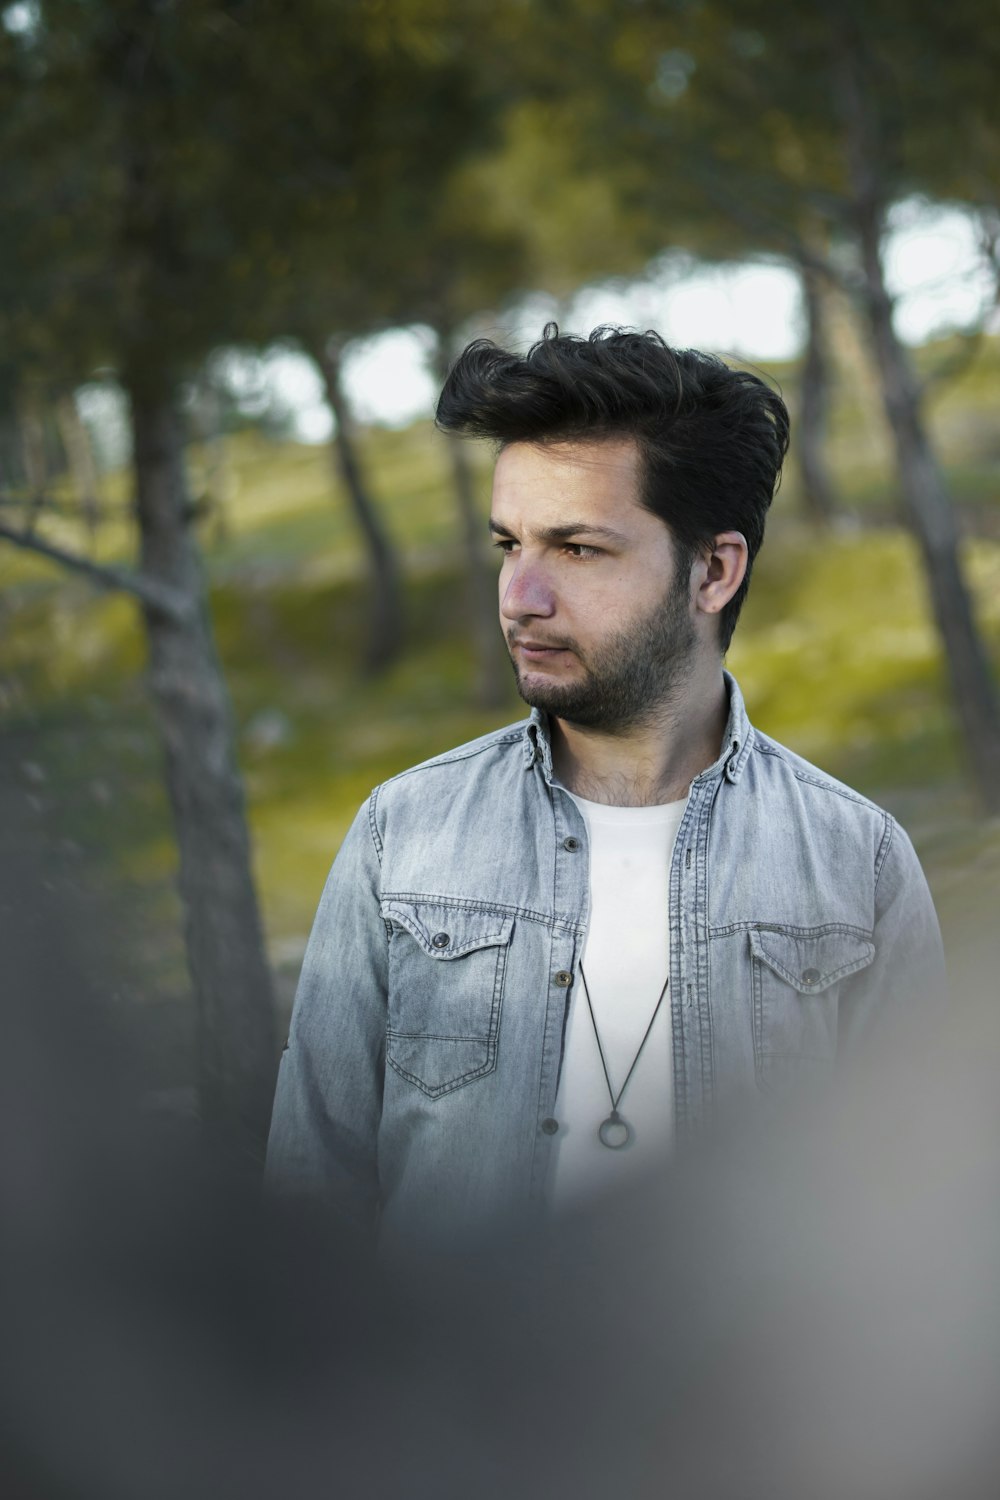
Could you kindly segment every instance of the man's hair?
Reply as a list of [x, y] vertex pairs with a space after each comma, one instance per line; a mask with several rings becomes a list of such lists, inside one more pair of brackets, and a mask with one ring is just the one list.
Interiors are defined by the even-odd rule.
[[493, 440], [501, 449], [512, 443], [631, 437], [637, 442], [641, 465], [641, 503], [666, 523], [678, 547], [678, 564], [686, 569], [720, 532], [737, 529], [746, 537], [749, 555], [745, 579], [720, 615], [720, 648], [727, 649], [748, 588], [751, 566], [763, 540], [765, 521], [788, 445], [789, 419], [783, 399], [757, 376], [695, 350], [674, 350], [658, 335], [598, 326], [587, 338], [561, 333], [552, 322], [524, 356], [508, 352], [486, 338], [470, 343], [451, 369], [438, 402], [436, 420], [442, 430]]

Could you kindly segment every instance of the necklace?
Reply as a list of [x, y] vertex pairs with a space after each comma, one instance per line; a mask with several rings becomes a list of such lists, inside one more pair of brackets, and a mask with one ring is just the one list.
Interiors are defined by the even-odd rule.
[[631, 1139], [631, 1128], [618, 1112], [618, 1107], [641, 1055], [669, 985], [669, 976], [665, 981], [641, 1042], [623, 1083], [616, 1096], [613, 1090], [583, 968], [581, 961], [580, 974], [611, 1103], [610, 1115], [599, 1126], [598, 1135], [601, 1142], [605, 1147], [616, 1150], [625, 1147]]

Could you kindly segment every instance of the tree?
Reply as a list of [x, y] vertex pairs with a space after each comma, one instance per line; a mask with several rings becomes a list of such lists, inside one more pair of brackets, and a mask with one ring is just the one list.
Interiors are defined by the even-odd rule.
[[186, 6], [169, 0], [41, 0], [34, 21], [18, 35], [0, 32], [0, 103], [5, 104], [2, 148], [10, 178], [0, 270], [5, 342], [21, 369], [40, 369], [51, 382], [78, 383], [99, 363], [115, 368], [128, 395], [133, 438], [139, 565], [135, 571], [98, 566], [42, 537], [4, 526], [1, 534], [109, 587], [126, 587], [140, 602], [177, 843], [189, 967], [198, 1010], [201, 1107], [206, 1123], [239, 1151], [258, 1151], [267, 1121], [274, 1067], [272, 991], [250, 866], [250, 853], [228, 701], [214, 646], [186, 476], [176, 394], [214, 346], [270, 336], [298, 258], [314, 266], [321, 246], [332, 281], [340, 275], [340, 254], [359, 256], [385, 199], [430, 191], [456, 132], [429, 131], [420, 112], [429, 92], [450, 90], [457, 73], [445, 9], [432, 0], [396, 8], [328, 6], [321, 0], [203, 0]]
[[[471, 323], [493, 320], [498, 310], [527, 284], [529, 234], [525, 224], [501, 223], [492, 212], [492, 169], [497, 155], [479, 152], [462, 162], [413, 229], [405, 265], [391, 282], [388, 316], [427, 325], [435, 335], [434, 371], [441, 385]], [[443, 435], [462, 546], [465, 589], [465, 615], [469, 624], [474, 657], [473, 698], [480, 707], [496, 707], [505, 700], [509, 665], [497, 624], [495, 590], [485, 526], [476, 501], [474, 477], [467, 442], [454, 434]]]
[[664, 236], [682, 240], [691, 215], [730, 223], [739, 242], [779, 251], [809, 276], [843, 288], [855, 299], [868, 330], [879, 374], [906, 519], [917, 540], [976, 788], [986, 809], [1000, 811], [1000, 716], [996, 688], [962, 572], [955, 516], [922, 414], [922, 393], [907, 352], [895, 332], [881, 254], [890, 208], [913, 193], [995, 203], [995, 156], [1000, 122], [995, 84], [998, 41], [973, 0], [943, 7], [921, 0], [902, 10], [890, 0], [815, 0], [790, 17], [767, 0], [640, 0], [602, 13], [592, 0], [566, 0], [561, 13], [575, 15], [572, 83], [578, 140], [589, 167], [629, 160], [633, 181], [625, 196], [661, 220]]
[[364, 540], [370, 571], [370, 618], [365, 663], [367, 672], [374, 675], [388, 667], [399, 655], [403, 638], [403, 605], [402, 582], [398, 557], [371, 497], [357, 449], [354, 419], [343, 383], [342, 362], [344, 341], [331, 331], [325, 337], [312, 334], [312, 342], [306, 345], [322, 375], [326, 397], [337, 424], [331, 445], [336, 468]]
[[[657, 48], [626, 47], [624, 83], [610, 63], [622, 30], [622, 12], [602, 10], [571, 27], [566, 16], [565, 33], [592, 39], [571, 45], [564, 73], [535, 86], [544, 97], [521, 99], [506, 116], [503, 147], [486, 165], [486, 179], [493, 192], [487, 218], [498, 230], [522, 234], [526, 284], [565, 299], [587, 282], [644, 275], [673, 250], [680, 270], [687, 264], [728, 264], [763, 258], [788, 260], [783, 238], [742, 224], [663, 164], [661, 141], [633, 125], [635, 66], [648, 69]], [[801, 467], [805, 505], [812, 519], [825, 525], [838, 509], [824, 450], [831, 373], [826, 338], [827, 287], [812, 268], [798, 267], [806, 326], [792, 454]], [[654, 86], [670, 94], [687, 87], [687, 55], [668, 50], [658, 61]], [[822, 237], [823, 229], [810, 214], [802, 226], [803, 238]]]
[[828, 285], [813, 267], [801, 267], [800, 280], [806, 323], [806, 337], [800, 373], [799, 405], [795, 447], [802, 479], [803, 492], [809, 512], [819, 522], [827, 524], [836, 513], [838, 506], [832, 480], [823, 452], [827, 421], [831, 376], [827, 343], [826, 312]]

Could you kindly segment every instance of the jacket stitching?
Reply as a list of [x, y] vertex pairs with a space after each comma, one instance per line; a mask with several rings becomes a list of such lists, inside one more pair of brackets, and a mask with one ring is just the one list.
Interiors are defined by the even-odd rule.
[[[758, 964], [762, 963], [799, 993], [809, 995], [820, 993], [819, 982], [803, 986], [800, 976], [795, 975], [776, 960], [753, 953], [753, 958]], [[827, 988], [837, 979], [866, 967], [873, 961], [874, 953], [855, 959], [821, 976], [823, 988]]]
[[389, 1027], [386, 1031], [387, 1038], [398, 1040], [417, 1040], [452, 1041], [478, 1043], [482, 1045], [490, 1045], [490, 1039], [488, 1035], [456, 1034], [449, 1034], [430, 1032], [414, 1032], [404, 1031]]
[[440, 905], [453, 909], [507, 914], [532, 920], [547, 926], [552, 925], [574, 932], [583, 930], [586, 923], [560, 914], [546, 913], [504, 902], [442, 895], [423, 891], [400, 891], [383, 893], [383, 903], [408, 901]]
[[407, 777], [442, 766], [461, 762], [487, 752], [495, 748], [513, 744], [523, 739], [524, 733], [523, 727], [511, 732], [498, 731], [496, 735], [488, 737], [484, 743], [477, 744], [473, 747], [446, 752], [416, 766], [405, 769], [381, 784], [383, 788]]
[[382, 864], [383, 846], [381, 838], [378, 831], [376, 819], [376, 807], [378, 795], [380, 788], [376, 787], [372, 792], [368, 800], [368, 818], [369, 828], [380, 868]]
[[469, 1071], [442, 1085], [429, 1085], [415, 1075], [403, 1068], [387, 1055], [387, 1063], [398, 1075], [412, 1083], [430, 1098], [437, 1098], [454, 1091], [467, 1083], [494, 1071], [496, 1062], [496, 1049], [495, 1044], [489, 1050], [487, 1062], [479, 1068]]
[[511, 921], [494, 933], [480, 934], [472, 938], [452, 944], [442, 950], [435, 949], [417, 923], [411, 925], [404, 913], [388, 912], [387, 916], [402, 930], [411, 935], [425, 953], [436, 962], [450, 962], [486, 948], [509, 945], [511, 935]]
[[840, 786], [824, 778], [811, 776], [801, 770], [791, 762], [781, 748], [771, 744], [763, 743], [759, 734], [755, 740], [754, 749], [783, 763], [791, 775], [800, 782], [834, 794], [858, 806], [865, 807], [874, 812], [882, 812], [877, 806], [868, 799], [851, 792], [848, 788]]
[[[833, 924], [818, 931], [814, 929], [798, 929], [752, 924], [747, 931], [786, 933], [799, 937], [820, 937], [836, 932], [848, 936], [862, 938], [872, 951], [863, 956], [849, 959], [838, 968], [822, 973], [822, 989], [826, 989], [838, 979], [866, 967], [873, 961], [875, 954], [873, 933], [865, 934], [861, 930], [848, 927], [843, 924]], [[795, 974], [771, 954], [758, 954], [750, 945], [755, 973], [755, 985], [761, 964], [768, 968], [801, 994], [811, 995], [823, 992], [816, 984], [803, 986], [800, 975]], [[755, 993], [755, 1011], [758, 998]]]
[[883, 836], [875, 863], [875, 884], [873, 896], [873, 902], [877, 905], [878, 888], [881, 876], [892, 840], [895, 827], [895, 820], [888, 815], [884, 813], [885, 826]]
[[834, 933], [860, 937], [871, 942], [874, 929], [867, 929], [850, 924], [834, 923], [806, 927], [787, 924], [769, 923], [757, 921], [745, 921], [709, 928], [709, 938], [722, 937], [742, 932], [759, 931], [787, 934], [805, 938], [821, 936]]

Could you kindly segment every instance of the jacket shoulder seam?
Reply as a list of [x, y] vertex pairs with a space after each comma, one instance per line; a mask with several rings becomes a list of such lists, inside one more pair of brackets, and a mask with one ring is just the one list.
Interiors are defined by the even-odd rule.
[[408, 776], [475, 757], [499, 746], [515, 743], [523, 737], [523, 728], [512, 731], [497, 731], [495, 735], [487, 736], [483, 742], [477, 742], [468, 747], [459, 747], [411, 767], [406, 768], [384, 782], [375, 790], [379, 791]]
[[376, 817], [377, 801], [380, 787], [376, 786], [371, 793], [368, 800], [368, 821], [369, 829], [378, 862], [381, 870], [383, 851], [383, 843], [378, 830]]
[[874, 901], [877, 905], [879, 883], [889, 851], [896, 825], [894, 819], [886, 812], [884, 818], [885, 825], [882, 838], [875, 860], [875, 881], [873, 895]]
[[838, 796], [845, 800], [885, 817], [885, 812], [869, 799], [838, 783], [817, 770], [816, 775], [811, 775], [794, 764], [788, 757], [782, 748], [773, 742], [762, 742], [762, 737], [758, 731], [755, 737], [754, 748], [764, 754], [781, 761], [798, 781]]

